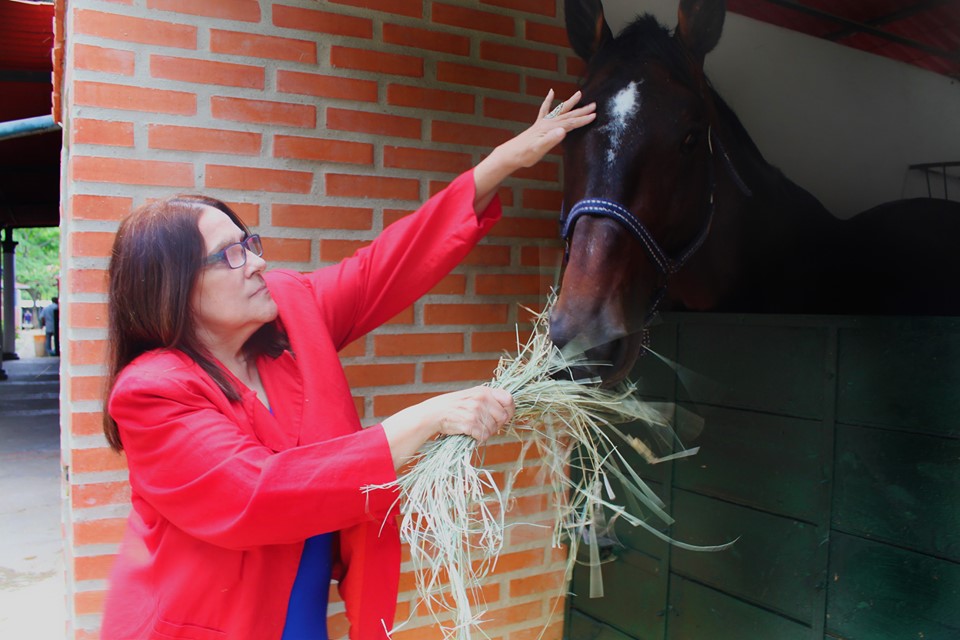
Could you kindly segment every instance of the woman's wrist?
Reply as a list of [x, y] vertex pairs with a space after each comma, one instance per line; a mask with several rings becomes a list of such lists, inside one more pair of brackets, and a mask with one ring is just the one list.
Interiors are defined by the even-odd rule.
[[520, 166], [504, 147], [504, 145], [499, 145], [492, 150], [490, 154], [478, 163], [473, 171], [476, 193], [474, 203], [475, 211], [479, 212], [485, 209], [492, 199], [502, 182], [520, 167]]
[[436, 425], [425, 416], [423, 411], [419, 410], [419, 405], [413, 405], [385, 419], [381, 422], [391, 453], [395, 467], [398, 468], [416, 454], [422, 444], [431, 438], [436, 432]]

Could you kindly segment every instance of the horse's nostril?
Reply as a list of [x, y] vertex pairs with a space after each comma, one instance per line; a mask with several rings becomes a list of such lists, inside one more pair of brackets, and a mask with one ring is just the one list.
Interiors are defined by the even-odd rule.
[[577, 380], [582, 382], [605, 381], [610, 375], [612, 371], [612, 363], [611, 358], [616, 352], [616, 347], [614, 343], [608, 343], [596, 348], [587, 350], [583, 355], [583, 360], [558, 376], [567, 379]]
[[570, 330], [571, 324], [565, 320], [566, 316], [555, 314], [550, 318], [549, 329], [549, 335], [552, 341], [558, 348], [563, 349], [573, 339], [574, 335]]
[[632, 337], [624, 331], [620, 323], [613, 324], [600, 321], [596, 316], [591, 319], [582, 317], [578, 314], [568, 314], [554, 310], [550, 320], [549, 332], [551, 340], [564, 354], [569, 361], [579, 361], [570, 371], [569, 377], [580, 380], [599, 379], [606, 383], [615, 383], [623, 378], [627, 360], [637, 355], [631, 347]]
[[608, 366], [612, 363], [619, 351], [619, 346], [623, 340], [618, 339], [613, 341], [607, 342], [590, 349], [586, 353], [587, 360], [593, 363], [597, 366]]

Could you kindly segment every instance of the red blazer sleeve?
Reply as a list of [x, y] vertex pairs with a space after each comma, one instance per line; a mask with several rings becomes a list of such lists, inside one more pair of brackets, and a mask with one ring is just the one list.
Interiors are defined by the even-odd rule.
[[461, 175], [443, 190], [432, 197], [416, 212], [399, 220], [385, 229], [373, 242], [339, 264], [319, 270], [310, 275], [317, 303], [338, 349], [378, 327], [424, 295], [463, 260], [469, 252], [499, 219], [502, 211], [498, 197], [482, 212], [474, 212], [475, 184], [472, 170]]
[[394, 503], [395, 495], [385, 491], [364, 494], [362, 487], [390, 482], [396, 478], [387, 441], [381, 427], [373, 427], [351, 434], [274, 453], [240, 425], [248, 422], [232, 413], [245, 411], [239, 403], [229, 404], [210, 379], [191, 363], [172, 371], [139, 370], [135, 361], [118, 380], [109, 403], [109, 411], [118, 424], [129, 461], [131, 487], [164, 518], [192, 536], [224, 548], [242, 549], [263, 545], [300, 542], [312, 535], [343, 529], [362, 522], [382, 522]]

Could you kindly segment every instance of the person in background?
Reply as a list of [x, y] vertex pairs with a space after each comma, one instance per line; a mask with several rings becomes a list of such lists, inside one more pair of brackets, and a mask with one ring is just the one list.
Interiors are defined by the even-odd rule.
[[47, 356], [59, 356], [59, 314], [58, 297], [53, 297], [50, 305], [45, 306], [42, 310], [40, 316], [40, 322], [41, 326], [45, 331], [45, 351]]
[[535, 164], [569, 132], [594, 120], [595, 104], [577, 108], [579, 93], [550, 113], [551, 91], [531, 127], [504, 143], [415, 212], [390, 226], [371, 244], [339, 264], [307, 274], [266, 268], [261, 241], [224, 202], [194, 194], [149, 202], [126, 218], [117, 232], [109, 270], [109, 374], [104, 416], [105, 435], [113, 448], [127, 454], [132, 506], [124, 539], [112, 572], [100, 636], [104, 640], [187, 638], [207, 640], [327, 640], [327, 599], [331, 578], [336, 579], [354, 640], [382, 640], [393, 625], [398, 590], [400, 554], [395, 491], [364, 489], [389, 483], [423, 443], [439, 434], [466, 434], [484, 443], [512, 418], [514, 407], [509, 393], [482, 386], [435, 396], [363, 429], [337, 352], [409, 306], [450, 272], [501, 217], [497, 188], [515, 170]]

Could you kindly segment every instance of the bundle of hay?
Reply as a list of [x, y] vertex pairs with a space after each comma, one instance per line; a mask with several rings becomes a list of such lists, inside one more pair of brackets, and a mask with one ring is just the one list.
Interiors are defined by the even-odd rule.
[[[637, 398], [630, 384], [615, 390], [601, 389], [595, 380], [571, 380], [570, 367], [583, 363], [579, 357], [566, 357], [548, 338], [548, 315], [555, 300], [552, 296], [543, 312], [535, 316], [532, 336], [519, 349], [517, 356], [503, 356], [489, 385], [510, 392], [516, 404], [515, 416], [505, 430], [525, 443], [516, 467], [518, 473], [530, 448], [535, 446], [556, 496], [553, 545], [569, 545], [566, 579], [570, 577], [581, 539], [588, 543], [591, 569], [591, 597], [602, 596], [598, 533], [617, 519], [649, 530], [653, 535], [685, 548], [713, 550], [722, 547], [695, 547], [674, 541], [644, 519], [654, 514], [665, 526], [673, 523], [663, 504], [628, 463], [610, 436], [616, 437], [652, 463], [692, 455], [697, 449], [683, 450], [658, 459], [646, 442], [624, 433], [614, 425], [639, 421], [648, 427], [649, 435], [671, 445], [678, 444], [665, 416]], [[434, 439], [421, 450], [398, 480], [385, 488], [399, 487], [401, 539], [410, 547], [419, 597], [449, 638], [469, 639], [482, 620], [482, 603], [475, 602], [482, 579], [494, 569], [504, 542], [505, 514], [508, 510], [515, 472], [501, 489], [481, 463], [475, 439], [455, 434]], [[624, 488], [626, 507], [616, 503], [611, 478]], [[450, 612], [453, 623], [443, 623], [443, 612]]]

